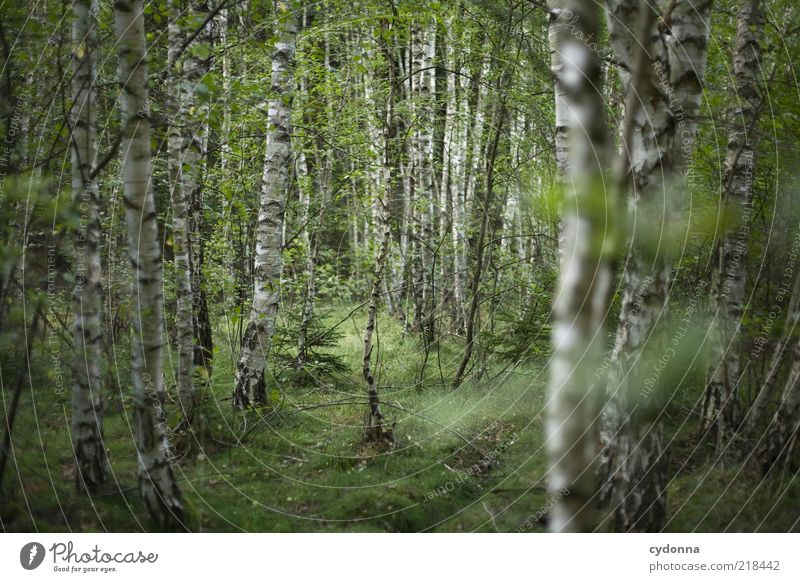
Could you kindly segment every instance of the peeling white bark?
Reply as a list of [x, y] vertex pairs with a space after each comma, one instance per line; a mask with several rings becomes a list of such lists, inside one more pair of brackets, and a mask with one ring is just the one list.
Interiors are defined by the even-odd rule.
[[[636, 58], [641, 49], [636, 37], [648, 5], [633, 0], [607, 0], [608, 24], [616, 59], [621, 63], [626, 102], [626, 124], [630, 124], [628, 151], [633, 189], [630, 199], [631, 244], [625, 265], [622, 305], [608, 381], [608, 403], [605, 408], [601, 436], [604, 447], [601, 469], [601, 494], [610, 512], [609, 518], [614, 528], [621, 531], [658, 531], [665, 516], [666, 477], [662, 427], [658, 417], [663, 403], [658, 392], [651, 394], [643, 390], [644, 370], [655, 353], [658, 358], [663, 348], [659, 328], [665, 320], [671, 272], [668, 238], [679, 196], [682, 171], [688, 162], [696, 129], [708, 35], [707, 25], [710, 2], [692, 3], [687, 0], [677, 0], [669, 5], [675, 18], [672, 28], [666, 27], [652, 15], [645, 34], [647, 53], [651, 61], [642, 71], [636, 70]], [[634, 85], [642, 86], [632, 94]]]
[[[589, 531], [595, 526], [591, 510], [596, 489], [595, 460], [598, 452], [596, 426], [600, 403], [598, 389], [592, 376], [602, 357], [603, 321], [607, 310], [612, 282], [610, 226], [615, 212], [606, 206], [609, 201], [602, 187], [607, 151], [607, 135], [601, 86], [602, 78], [600, 58], [566, 28], [560, 26], [551, 40], [562, 65], [557, 71], [557, 99], [561, 99], [566, 115], [563, 119], [569, 159], [565, 167], [567, 174], [563, 219], [562, 260], [558, 292], [554, 304], [553, 342], [554, 354], [551, 362], [545, 426], [550, 467], [548, 482], [551, 498], [557, 500], [549, 516], [549, 529], [554, 532]], [[553, 2], [552, 9], [575, 15], [574, 26], [584, 35], [598, 35], [598, 16], [594, 3], [577, 0]]]
[[150, 516], [160, 528], [183, 527], [184, 507], [170, 461], [170, 446], [165, 429], [164, 388], [162, 369], [163, 299], [162, 259], [159, 246], [152, 178], [148, 108], [147, 62], [142, 0], [116, 0], [114, 4], [116, 33], [122, 84], [122, 139], [124, 193], [130, 257], [133, 271], [133, 298], [136, 309], [133, 319], [133, 354], [132, 369], [135, 436], [139, 463], [139, 487], [142, 499]]
[[711, 310], [717, 320], [705, 396], [702, 409], [703, 429], [712, 435], [720, 452], [725, 448], [739, 427], [741, 416], [738, 388], [742, 373], [740, 327], [745, 308], [747, 262], [755, 164], [755, 154], [760, 140], [756, 126], [761, 103], [761, 56], [760, 43], [763, 32], [763, 24], [759, 0], [748, 0], [743, 5], [738, 16], [733, 59], [733, 71], [736, 95], [736, 105], [723, 168], [721, 202], [728, 225], [717, 246], [712, 276]]
[[178, 20], [181, 14], [181, 3], [176, 0], [169, 0], [170, 21], [168, 27], [168, 66], [169, 74], [167, 90], [168, 109], [172, 122], [168, 128], [167, 143], [168, 166], [171, 192], [172, 231], [176, 304], [175, 328], [176, 332], [177, 354], [176, 381], [179, 405], [184, 418], [189, 420], [192, 413], [194, 394], [193, 369], [194, 340], [192, 326], [193, 309], [189, 244], [189, 225], [187, 191], [184, 174], [182, 115], [186, 111], [181, 102], [181, 85], [184, 81], [182, 63], [176, 59], [181, 40], [181, 32]]
[[73, 387], [71, 433], [76, 463], [76, 485], [90, 492], [96, 492], [106, 481], [108, 464], [103, 438], [103, 401], [101, 391], [102, 278], [99, 246], [101, 235], [99, 216], [99, 189], [96, 181], [90, 177], [97, 155], [96, 128], [95, 66], [97, 46], [97, 6], [84, 0], [76, 0], [73, 4], [72, 48], [73, 63], [71, 124], [72, 156], [72, 196], [81, 213], [81, 229], [77, 234], [74, 245], [77, 268], [73, 297], [75, 314], [73, 331], [74, 353], [73, 367], [75, 382]]
[[243, 410], [252, 403], [266, 402], [266, 384], [267, 360], [275, 327], [280, 295], [285, 199], [288, 186], [291, 149], [291, 106], [297, 26], [291, 4], [284, 0], [277, 2], [280, 36], [274, 48], [272, 60], [272, 97], [269, 102], [264, 167], [256, 239], [253, 300], [250, 318], [242, 343], [234, 393], [234, 406]]

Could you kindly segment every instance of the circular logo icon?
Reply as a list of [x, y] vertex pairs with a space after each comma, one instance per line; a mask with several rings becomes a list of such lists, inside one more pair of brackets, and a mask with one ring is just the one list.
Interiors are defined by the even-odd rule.
[[43, 545], [37, 542], [30, 542], [23, 546], [20, 552], [20, 562], [23, 568], [27, 570], [33, 570], [40, 566], [45, 557], [45, 549]]

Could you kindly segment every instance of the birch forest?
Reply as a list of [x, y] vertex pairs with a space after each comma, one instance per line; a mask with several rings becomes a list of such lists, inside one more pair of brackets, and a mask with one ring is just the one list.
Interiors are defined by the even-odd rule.
[[799, 532], [800, 511], [800, 87], [793, 61], [800, 55], [800, 5], [790, 0], [0, 0], [0, 528], [5, 532]]

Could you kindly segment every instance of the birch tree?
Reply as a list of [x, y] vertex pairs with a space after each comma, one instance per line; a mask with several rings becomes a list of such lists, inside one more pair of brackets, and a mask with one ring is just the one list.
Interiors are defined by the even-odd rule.
[[[458, 100], [454, 136], [453, 186], [452, 243], [454, 248], [453, 257], [453, 297], [454, 301], [453, 312], [453, 327], [458, 333], [466, 330], [466, 315], [467, 259], [466, 235], [467, 195], [466, 185], [467, 179], [467, 151], [469, 147], [470, 89], [470, 79], [465, 75], [460, 75], [454, 84], [458, 91]], [[476, 106], [481, 107], [480, 101]]]
[[[671, 275], [670, 236], [679, 199], [681, 179], [678, 171], [688, 163], [682, 148], [690, 153], [696, 127], [707, 47], [710, 2], [695, 4], [679, 0], [668, 6], [675, 21], [675, 27], [662, 26], [650, 12], [657, 10], [630, 0], [609, 0], [607, 4], [608, 24], [615, 56], [621, 64], [626, 104], [625, 121], [631, 133], [631, 147], [622, 154], [628, 156], [632, 175], [632, 192], [629, 198], [631, 233], [631, 245], [625, 260], [622, 302], [608, 382], [608, 403], [605, 408], [601, 436], [604, 447], [601, 471], [603, 482], [600, 495], [607, 501], [613, 528], [623, 531], [651, 531], [659, 529], [665, 514], [666, 476], [663, 449], [663, 429], [660, 418], [663, 402], [661, 393], [646, 393], [643, 389], [647, 364], [664, 350], [661, 330], [664, 326]], [[641, 22], [649, 23], [643, 32], [650, 64], [638, 71], [634, 64], [642, 46], [634, 34]], [[643, 89], [634, 93], [632, 102], [631, 90], [638, 81]], [[676, 133], [682, 136], [681, 149], [676, 146]], [[660, 232], [653, 236], [654, 225], [659, 225]]]
[[457, 138], [459, 99], [457, 92], [458, 82], [456, 70], [454, 45], [456, 41], [455, 36], [451, 31], [453, 23], [452, 17], [445, 25], [445, 32], [440, 52], [444, 65], [443, 77], [444, 81], [444, 125], [442, 135], [442, 161], [439, 175], [438, 194], [438, 227], [444, 242], [443, 247], [445, 251], [439, 262], [440, 281], [451, 283], [439, 285], [442, 308], [451, 312], [453, 321], [452, 327], [457, 328], [456, 305], [462, 301], [456, 281], [455, 262], [457, 240], [453, 226], [455, 209], [454, 192], [457, 188], [456, 163], [458, 149]]
[[425, 23], [420, 25], [414, 46], [419, 55], [415, 60], [418, 70], [413, 72], [418, 81], [415, 86], [420, 110], [417, 119], [418, 124], [417, 133], [417, 178], [415, 182], [419, 187], [419, 201], [420, 223], [418, 244], [420, 248], [421, 266], [419, 281], [420, 287], [421, 311], [417, 314], [419, 326], [426, 344], [433, 340], [434, 280], [433, 268], [435, 240], [434, 227], [435, 203], [434, 156], [434, 131], [436, 123], [436, 76], [434, 70], [434, 58], [436, 47], [435, 26]]
[[154, 522], [162, 529], [181, 526], [185, 514], [182, 498], [173, 471], [170, 456], [170, 446], [165, 429], [165, 397], [162, 371], [163, 295], [162, 259], [158, 239], [151, 163], [147, 65], [143, 4], [142, 0], [116, 0], [114, 4], [116, 36], [122, 85], [122, 136], [124, 194], [130, 258], [133, 274], [133, 299], [136, 309], [133, 317], [132, 376], [135, 435], [139, 466], [139, 488], [144, 505]]
[[725, 222], [723, 235], [717, 245], [712, 275], [711, 310], [718, 322], [702, 410], [704, 431], [710, 432], [715, 441], [717, 450], [721, 452], [738, 429], [741, 419], [738, 387], [742, 376], [740, 328], [745, 309], [748, 246], [753, 197], [753, 181], [756, 152], [760, 138], [756, 127], [761, 107], [761, 42], [763, 23], [759, 0], [746, 0], [738, 13], [733, 60], [733, 72], [736, 100], [723, 168], [721, 202]]
[[233, 398], [234, 406], [241, 409], [266, 400], [266, 384], [267, 362], [277, 317], [282, 269], [282, 251], [286, 192], [289, 184], [289, 172], [291, 160], [291, 109], [297, 27], [293, 4], [284, 0], [277, 0], [276, 5], [276, 16], [280, 33], [272, 55], [271, 96], [268, 107], [268, 126], [266, 132], [265, 157], [256, 236], [253, 299], [249, 323], [245, 332], [239, 357]]
[[[181, 98], [181, 87], [184, 80], [181, 62], [178, 58], [178, 51], [181, 44], [181, 3], [177, 0], [169, 0], [170, 20], [168, 26], [168, 75], [167, 100], [172, 122], [168, 128], [167, 143], [168, 166], [171, 191], [172, 233], [174, 260], [174, 272], [176, 303], [175, 323], [177, 348], [176, 380], [179, 403], [184, 419], [190, 420], [195, 396], [193, 367], [194, 363], [194, 336], [192, 327], [193, 311], [193, 301], [189, 246], [189, 226], [187, 188], [191, 188], [184, 176], [185, 163], [183, 158], [184, 142], [181, 126], [184, 122], [183, 115], [186, 111]], [[195, 171], [187, 168], [189, 172]]]
[[73, 388], [71, 434], [77, 469], [76, 485], [93, 493], [106, 482], [107, 475], [107, 460], [103, 434], [103, 401], [101, 393], [101, 337], [102, 329], [100, 240], [101, 236], [99, 217], [99, 187], [93, 176], [97, 150], [96, 141], [97, 105], [95, 91], [97, 40], [97, 6], [85, 0], [77, 0], [73, 5], [72, 48], [73, 52], [72, 103], [71, 117], [72, 185], [72, 196], [81, 214], [81, 227], [75, 239], [76, 277], [73, 297], [75, 318], [73, 327], [74, 355], [73, 368], [75, 379]]
[[774, 471], [796, 471], [800, 466], [800, 447], [797, 440], [800, 435], [800, 339], [795, 344], [791, 354], [791, 366], [778, 407], [767, 430], [765, 437], [765, 445], [762, 452], [761, 459], [763, 473], [767, 475]]
[[[194, 339], [194, 369], [200, 372], [199, 376], [206, 384], [213, 368], [213, 341], [204, 271], [205, 255], [203, 182], [208, 163], [207, 153], [210, 134], [208, 114], [208, 104], [198, 97], [201, 91], [208, 91], [204, 84], [206, 74], [210, 71], [209, 54], [212, 40], [211, 25], [207, 13], [209, 8], [207, 2], [192, 2], [188, 13], [194, 22], [204, 22], [199, 29], [183, 31], [183, 42], [187, 42], [193, 34], [198, 32], [183, 54], [182, 70], [184, 81], [181, 86], [183, 186], [188, 212], [188, 231], [192, 300], [192, 328]], [[193, 407], [201, 398], [196, 385], [193, 401], [189, 403]]]
[[303, 149], [297, 154], [296, 171], [300, 201], [300, 220], [303, 230], [302, 237], [304, 245], [305, 261], [306, 289], [301, 321], [299, 326], [297, 347], [298, 353], [296, 363], [297, 369], [302, 369], [305, 364], [307, 355], [306, 345], [309, 326], [313, 318], [314, 306], [316, 295], [316, 242], [312, 242], [310, 218], [311, 196], [313, 189], [313, 179], [310, 175], [306, 153]]
[[[481, 60], [480, 77], [476, 80], [477, 90], [474, 121], [468, 141], [470, 148], [468, 152], [467, 173], [465, 177], [464, 204], [465, 215], [471, 201], [475, 219], [480, 221], [477, 228], [477, 236], [473, 244], [475, 250], [469, 287], [470, 300], [465, 306], [465, 347], [451, 385], [458, 387], [464, 378], [473, 353], [478, 332], [477, 318], [480, 305], [480, 285], [484, 272], [484, 259], [485, 243], [489, 227], [490, 207], [493, 203], [489, 186], [493, 180], [486, 175], [488, 170], [493, 168], [494, 159], [487, 159], [486, 147], [491, 139], [494, 143], [494, 156], [496, 156], [500, 131], [505, 115], [496, 115], [490, 122], [494, 121], [493, 129], [486, 129], [484, 106], [488, 96], [488, 77], [490, 62], [489, 55], [484, 54]], [[478, 200], [476, 194], [481, 177], [486, 181], [483, 200]], [[506, 106], [496, 103], [494, 110], [496, 114]], [[466, 278], [467, 257], [463, 256], [463, 264]], [[466, 241], [467, 235], [465, 221], [463, 235]], [[501, 82], [501, 88], [506, 89], [505, 82]], [[502, 75], [506, 80], [510, 77], [506, 74]], [[500, 90], [500, 102], [504, 99]]]
[[[603, 175], [606, 165], [607, 136], [601, 87], [602, 71], [598, 54], [565, 27], [557, 27], [552, 40], [560, 65], [555, 72], [556, 94], [564, 106], [565, 147], [568, 152], [568, 184], [565, 188], [563, 219], [564, 229], [561, 273], [555, 303], [552, 341], [554, 352], [550, 366], [545, 425], [549, 463], [548, 487], [552, 499], [557, 499], [549, 516], [549, 529], [554, 532], [587, 531], [595, 525], [590, 510], [596, 487], [593, 466], [597, 453], [596, 421], [600, 402], [592, 374], [602, 357], [603, 323], [609, 300], [613, 274], [610, 261], [609, 224], [614, 218], [614, 210], [607, 205], [611, 200], [603, 189]], [[597, 10], [593, 1], [561, 0], [550, 5], [556, 18], [569, 20], [583, 37], [597, 38], [599, 26]]]
[[[325, 163], [320, 158], [317, 148], [307, 147], [308, 137], [300, 131], [295, 167], [295, 174], [297, 178], [297, 188], [300, 200], [299, 221], [302, 232], [303, 249], [305, 256], [305, 267], [306, 287], [301, 319], [298, 331], [296, 369], [302, 369], [305, 365], [307, 354], [306, 346], [309, 328], [313, 319], [317, 291], [316, 284], [317, 250], [316, 236], [312, 236], [312, 227], [311, 202], [312, 194], [317, 186], [321, 196], [328, 191], [330, 177], [329, 166], [330, 156], [325, 156]], [[330, 55], [327, 34], [324, 39], [324, 70], [327, 77], [330, 67]], [[315, 180], [307, 157], [309, 148], [314, 152], [319, 179]], [[310, 90], [306, 78], [301, 78], [299, 84], [300, 92], [305, 100]], [[309, 26], [309, 13], [304, 8], [302, 25], [304, 29]], [[306, 100], [302, 107], [305, 126], [307, 118], [310, 125], [312, 120], [306, 113]], [[329, 113], [330, 108], [326, 102], [325, 115], [331, 127], [332, 121]], [[320, 209], [320, 215], [324, 208], [324, 202]], [[318, 168], [324, 163], [325, 168]], [[314, 233], [320, 228], [318, 224]]]
[[749, 409], [742, 423], [741, 432], [746, 437], [752, 437], [764, 416], [767, 407], [772, 400], [779, 383], [780, 372], [787, 354], [792, 352], [790, 343], [798, 321], [800, 321], [800, 276], [796, 276], [793, 285], [780, 339], [775, 344], [768, 364], [766, 377], [761, 382], [759, 391]]
[[[317, 268], [319, 244], [319, 231], [321, 230], [327, 204], [329, 203], [333, 170], [333, 151], [329, 144], [321, 145], [322, 139], [317, 139], [307, 152], [305, 146], [298, 152], [295, 166], [300, 200], [300, 209], [299, 213], [305, 257], [305, 268], [306, 286], [301, 319], [298, 334], [296, 368], [303, 369], [307, 359], [307, 344], [309, 328], [314, 317], [315, 304], [317, 299]], [[326, 104], [325, 112], [328, 128], [335, 131], [334, 109], [330, 104]], [[330, 70], [328, 46], [326, 41], [325, 72]], [[313, 173], [307, 156], [314, 156]], [[316, 197], [315, 212], [312, 213], [312, 196]]]
[[381, 155], [381, 178], [378, 188], [374, 192], [373, 206], [376, 210], [376, 250], [371, 277], [371, 287], [367, 310], [367, 319], [363, 336], [362, 375], [367, 385], [368, 408], [365, 429], [365, 440], [380, 442], [386, 440], [393, 444], [393, 431], [384, 429], [384, 417], [381, 409], [380, 396], [372, 364], [373, 340], [377, 324], [377, 316], [383, 279], [390, 250], [391, 230], [386, 201], [392, 198], [395, 183], [396, 145], [394, 141], [396, 136], [395, 102], [397, 86], [397, 65], [389, 40], [395, 36], [392, 20], [385, 19], [378, 33], [380, 47], [387, 70], [387, 83], [386, 100], [383, 109], [383, 145]]
[[[555, 115], [554, 142], [556, 166], [559, 177], [563, 178], [566, 173], [568, 160], [566, 119], [568, 114], [567, 107], [560, 83], [554, 83], [555, 102], [554, 107]], [[559, 7], [560, 0], [548, 0], [548, 39], [549, 43], [551, 72], [553, 79], [558, 79], [563, 69], [562, 54], [558, 47], [559, 39], [568, 28], [569, 21]]]

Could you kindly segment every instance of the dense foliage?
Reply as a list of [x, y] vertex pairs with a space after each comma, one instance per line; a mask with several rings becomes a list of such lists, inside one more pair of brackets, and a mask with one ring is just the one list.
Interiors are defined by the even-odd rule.
[[[573, 267], [566, 217], [607, 220], [596, 263], [608, 267], [614, 278], [595, 331], [603, 350], [601, 365], [587, 375], [618, 416], [615, 436], [631, 429], [638, 444], [659, 433], [654, 462], [632, 479], [661, 511], [631, 520], [618, 514], [630, 495], [623, 465], [601, 459], [608, 449], [633, 459], [648, 443], [627, 453], [593, 432], [607, 409], [581, 429], [598, 442], [593, 530], [799, 530], [800, 386], [800, 229], [796, 168], [800, 113], [793, 59], [800, 40], [800, 10], [789, 0], [699, 2], [686, 19], [705, 28], [694, 135], [684, 145], [683, 166], [660, 159], [653, 174], [681, 176], [654, 189], [632, 149], [659, 151], [655, 110], [677, 126], [675, 102], [691, 91], [679, 81], [640, 106], [629, 98], [643, 74], [625, 60], [615, 22], [619, 0], [609, 1], [591, 38], [565, 13], [574, 2], [511, 0], [177, 0], [14, 3], [0, 0], [0, 387], [5, 431], [0, 469], [0, 524], [5, 531], [178, 529], [203, 530], [529, 531], [548, 528], [543, 506], [554, 499], [545, 418], [553, 396], [545, 388], [558, 348], [558, 298]], [[577, 39], [597, 61], [608, 144], [602, 195], [584, 198], [569, 194], [584, 177], [576, 166], [557, 113], [560, 42]], [[651, 31], [679, 51], [678, 15], [688, 1], [658, 1]], [[640, 350], [620, 339], [631, 325], [647, 338]], [[147, 221], [153, 222], [157, 258], [147, 256]], [[143, 24], [143, 59], [135, 59], [137, 16]], [[658, 48], [650, 48], [646, 70], [659, 71]], [[645, 118], [638, 141], [625, 117]], [[756, 43], [757, 72], [741, 71]], [[743, 195], [730, 186], [743, 171], [747, 185]], [[149, 175], [136, 173], [133, 163], [147, 159]], [[655, 473], [662, 475], [654, 491], [644, 491]], [[614, 409], [614, 382], [625, 395]], [[146, 63], [146, 86], [135, 79]]]

